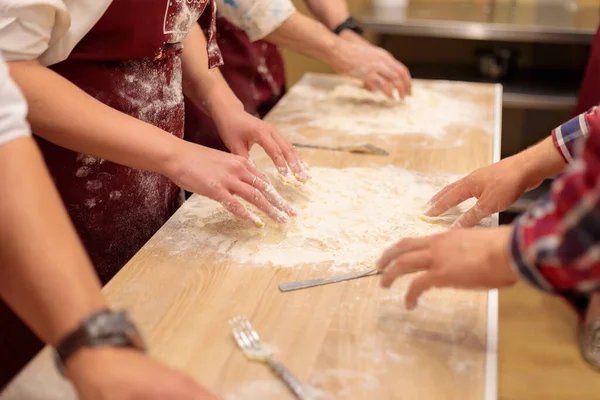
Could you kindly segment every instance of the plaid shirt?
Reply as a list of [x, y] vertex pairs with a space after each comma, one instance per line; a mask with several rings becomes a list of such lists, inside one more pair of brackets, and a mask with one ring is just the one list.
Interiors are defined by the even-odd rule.
[[534, 286], [544, 291], [561, 295], [572, 304], [580, 315], [584, 315], [592, 292], [600, 290], [600, 106], [576, 117], [552, 131], [553, 142], [564, 159], [569, 165], [561, 176], [554, 181], [550, 193], [531, 207], [514, 222], [511, 244], [511, 251], [515, 267], [523, 277]]

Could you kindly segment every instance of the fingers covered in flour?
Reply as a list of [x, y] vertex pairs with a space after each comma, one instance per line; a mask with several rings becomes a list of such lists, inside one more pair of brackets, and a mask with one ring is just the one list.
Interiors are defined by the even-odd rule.
[[292, 171], [297, 180], [303, 183], [310, 179], [310, 175], [306, 169], [294, 147], [285, 139], [281, 135], [277, 129], [273, 125], [265, 123], [265, 133], [256, 141], [265, 151], [273, 161], [279, 173], [285, 177], [288, 173], [288, 166]]
[[274, 206], [279, 210], [284, 212], [288, 215], [292, 216], [296, 216], [297, 212], [292, 205], [287, 202], [277, 191], [273, 185], [268, 181], [256, 175], [250, 176], [244, 182], [260, 191], [261, 194]]
[[307, 168], [307, 164], [303, 162], [300, 156], [294, 146], [280, 135], [277, 131], [273, 134], [273, 138], [278, 145], [282, 151], [287, 163], [294, 173], [294, 175], [299, 182], [305, 182], [312, 178]]
[[286, 213], [280, 210], [271, 203], [263, 194], [260, 190], [245, 182], [235, 182], [231, 188], [233, 193], [259, 209], [272, 219], [279, 223], [286, 223], [289, 219]]
[[253, 225], [260, 228], [264, 227], [265, 225], [261, 218], [259, 217], [251, 211], [247, 210], [234, 196], [227, 192], [223, 192], [219, 197], [221, 203], [232, 215]]

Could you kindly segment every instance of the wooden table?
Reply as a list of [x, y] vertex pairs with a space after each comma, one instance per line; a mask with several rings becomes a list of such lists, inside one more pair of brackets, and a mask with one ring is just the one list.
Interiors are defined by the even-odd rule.
[[[194, 199], [186, 203], [103, 290], [113, 307], [129, 309], [146, 335], [153, 356], [169, 365], [185, 370], [208, 387], [229, 399], [288, 399], [289, 394], [264, 366], [247, 362], [232, 340], [227, 321], [234, 316], [248, 315], [265, 341], [276, 346], [279, 359], [304, 381], [340, 399], [496, 399], [497, 335], [497, 292], [431, 291], [415, 312], [404, 311], [402, 297], [407, 285], [406, 279], [388, 291], [378, 288], [378, 277], [373, 277], [296, 292], [280, 293], [277, 288], [278, 283], [323, 276], [313, 268], [246, 267], [225, 262], [213, 252], [198, 247], [179, 252], [169, 246], [176, 244], [186, 228], [183, 215], [190, 212]], [[311, 127], [291, 135], [287, 110], [295, 104], [294, 88], [267, 118], [294, 140], [306, 143], [319, 142], [320, 138], [347, 143], [369, 142], [390, 150], [390, 157], [370, 156], [319, 150], [302, 150], [303, 157], [312, 166], [345, 167], [355, 165], [399, 165], [410, 170], [464, 173], [499, 159], [502, 91], [500, 86], [464, 83], [440, 83], [441, 87], [481, 105], [488, 116], [479, 129], [452, 127], [452, 136], [462, 138], [458, 146], [421, 146], [432, 139], [416, 132], [408, 136], [369, 135], [356, 138], [334, 130], [325, 132]], [[46, 348], [4, 391], [0, 400], [25, 399], [75, 399], [69, 384], [57, 376]], [[331, 89], [342, 82], [339, 77], [308, 75], [297, 85]], [[264, 156], [256, 155], [259, 165], [265, 162]]]

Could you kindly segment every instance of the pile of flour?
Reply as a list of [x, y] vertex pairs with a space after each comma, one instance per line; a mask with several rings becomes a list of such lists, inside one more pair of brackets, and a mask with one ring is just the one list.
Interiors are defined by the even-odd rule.
[[334, 267], [346, 270], [373, 265], [384, 249], [401, 238], [433, 234], [445, 231], [457, 216], [456, 210], [450, 216], [435, 223], [428, 223], [419, 218], [427, 201], [446, 183], [459, 177], [453, 176], [438, 177], [435, 183], [420, 175], [396, 167], [335, 169], [318, 167], [310, 169], [313, 177], [306, 185], [285, 184], [275, 178], [271, 179], [279, 193], [297, 208], [300, 214], [282, 226], [261, 215], [267, 226], [260, 230], [235, 219], [216, 202], [196, 196], [186, 203], [184, 214], [188, 219], [181, 231], [193, 232], [192, 237], [186, 237], [184, 242], [205, 243], [212, 249], [238, 263], [262, 266], [291, 267], [307, 264]]
[[413, 82], [412, 96], [400, 101], [391, 100], [380, 92], [373, 93], [350, 81], [339, 84], [330, 90], [320, 85], [312, 85], [310, 74], [305, 80], [291, 89], [288, 98], [283, 100], [278, 107], [277, 122], [281, 131], [292, 135], [307, 126], [355, 135], [378, 134], [391, 135], [414, 134], [423, 134], [438, 137], [444, 136], [449, 126], [464, 126], [488, 129], [488, 119], [486, 115], [486, 107], [480, 104], [453, 96], [451, 90], [457, 84], [449, 82]]

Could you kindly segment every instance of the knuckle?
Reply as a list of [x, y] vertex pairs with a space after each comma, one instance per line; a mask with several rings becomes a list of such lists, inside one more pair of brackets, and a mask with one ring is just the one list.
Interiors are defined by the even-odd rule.
[[244, 165], [240, 159], [235, 158], [230, 162], [229, 167], [229, 171], [235, 174], [239, 174], [240, 173], [245, 169]]
[[217, 198], [223, 194], [226, 193], [226, 190], [221, 182], [217, 181], [211, 181], [208, 186], [208, 195], [214, 198]]
[[239, 202], [235, 201], [231, 201], [227, 203], [227, 207], [229, 211], [237, 215], [241, 213], [243, 209], [243, 208]]

